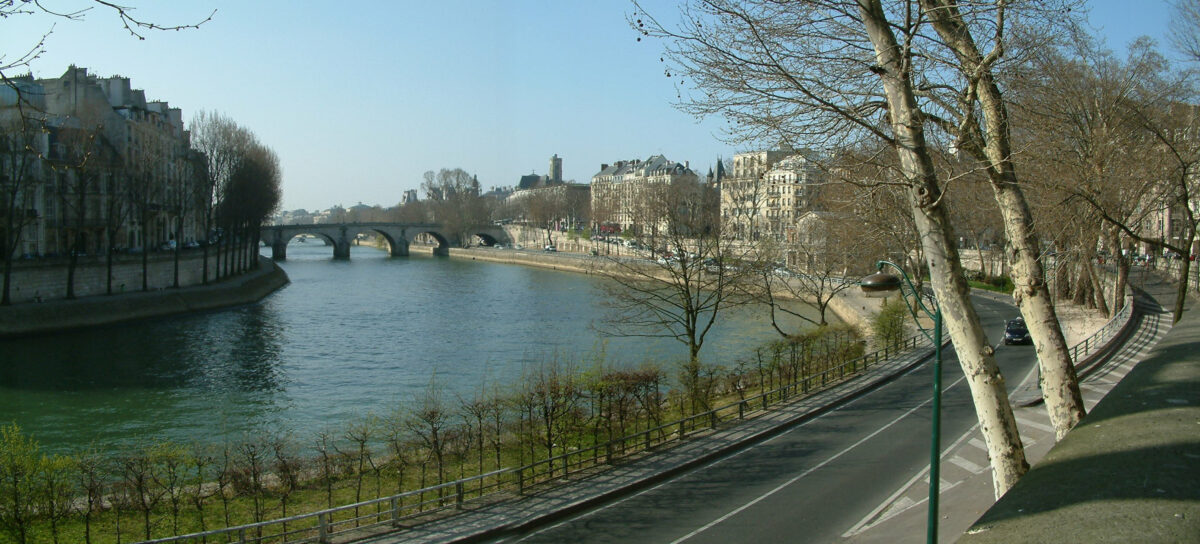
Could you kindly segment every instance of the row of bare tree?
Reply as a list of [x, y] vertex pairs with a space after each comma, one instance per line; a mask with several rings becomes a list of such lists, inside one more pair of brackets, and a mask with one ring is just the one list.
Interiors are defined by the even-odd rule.
[[[10, 304], [12, 265], [27, 229], [39, 218], [50, 223], [46, 230], [64, 238], [57, 246], [68, 250], [66, 298], [75, 298], [75, 274], [79, 257], [92, 249], [105, 255], [108, 294], [113, 294], [113, 260], [135, 227], [141, 231], [142, 290], [148, 290], [148, 257], [160, 241], [151, 236], [151, 225], [166, 220], [173, 242], [174, 286], [179, 287], [179, 257], [183, 248], [185, 223], [192, 222], [204, 249], [204, 282], [254, 267], [259, 224], [273, 213], [281, 198], [279, 158], [248, 130], [217, 114], [202, 112], [194, 119], [191, 150], [163, 144], [161, 134], [137, 134], [129, 141], [142, 143], [128, 152], [109, 140], [104, 125], [85, 125], [78, 120], [53, 118], [21, 102], [0, 112], [0, 208], [0, 251], [4, 258], [4, 277], [0, 304]], [[210, 275], [208, 253], [217, 250], [218, 268]], [[45, 133], [53, 136], [49, 153], [43, 152]], [[135, 133], [147, 129], [147, 123], [129, 123]], [[89, 245], [88, 233], [98, 234]], [[46, 195], [40, 203], [35, 196]]]
[[[1134, 240], [1186, 256], [1192, 253], [1197, 202], [1191, 197], [1200, 140], [1196, 136], [1196, 88], [1192, 70], [1170, 65], [1146, 43], [1135, 44], [1129, 60], [1120, 63], [1085, 36], [1078, 1], [961, 2], [957, 0], [811, 0], [783, 3], [766, 0], [692, 0], [668, 21], [639, 7], [629, 21], [639, 35], [661, 39], [668, 77], [677, 76], [688, 89], [678, 106], [689, 113], [730, 119], [728, 138], [738, 144], [784, 141], [795, 148], [829, 149], [828, 174], [854, 187], [853, 194], [862, 202], [891, 202], [904, 213], [865, 214], [910, 225], [909, 243], [897, 244], [914, 275], [927, 274], [969, 384], [992, 465], [996, 495], [1004, 494], [1028, 468], [1002, 377], [971, 301], [957, 233], [974, 231], [970, 218], [953, 212], [951, 202], [963, 203], [962, 209], [990, 208], [1002, 233], [1004, 264], [1014, 284], [1014, 297], [1037, 347], [1047, 411], [1060, 439], [1085, 415], [1078, 384], [1047, 283], [1045, 251], [1082, 252], [1083, 273], [1075, 284], [1102, 285], [1090, 258], [1103, 246], [1124, 270], [1123, 250]], [[1195, 63], [1196, 1], [1179, 2], [1180, 48]], [[1146, 227], [1145, 221], [1165, 208], [1181, 219], [1178, 237]], [[1124, 284], [1117, 283], [1109, 300], [1123, 299]]]

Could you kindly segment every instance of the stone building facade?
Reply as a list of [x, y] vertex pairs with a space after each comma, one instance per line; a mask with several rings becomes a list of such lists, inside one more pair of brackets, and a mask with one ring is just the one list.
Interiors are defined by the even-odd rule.
[[[198, 175], [202, 157], [191, 149], [189, 132], [185, 130], [181, 110], [161, 101], [148, 101], [143, 90], [133, 88], [126, 77], [99, 78], [84, 68], [71, 66], [61, 77], [44, 79], [16, 78], [21, 90], [21, 109], [15, 96], [0, 96], [0, 132], [10, 136], [19, 130], [16, 120], [22, 116], [42, 134], [34, 146], [35, 163], [19, 181], [19, 199], [26, 210], [21, 239], [14, 253], [27, 259], [65, 254], [73, 249], [86, 254], [103, 254], [108, 248], [145, 250], [207, 239], [203, 229], [203, 201], [208, 195], [199, 194]], [[1, 160], [12, 161], [16, 157], [8, 156]]]
[[816, 192], [824, 176], [812, 158], [813, 154], [806, 150], [783, 149], [739, 153], [734, 156], [732, 172], [721, 182], [721, 216], [723, 228], [735, 238], [747, 241], [757, 240], [767, 237], [782, 241], [794, 236], [796, 220], [811, 209]]
[[687, 182], [699, 185], [700, 180], [696, 173], [692, 171], [687, 163], [672, 162], [662, 155], [654, 155], [643, 161], [637, 159], [601, 165], [600, 171], [591, 178], [591, 204], [592, 220], [598, 232], [622, 232], [631, 229], [635, 231], [654, 225], [644, 225], [640, 216], [645, 216], [639, 208], [646, 203], [649, 191], [668, 187], [677, 182]]

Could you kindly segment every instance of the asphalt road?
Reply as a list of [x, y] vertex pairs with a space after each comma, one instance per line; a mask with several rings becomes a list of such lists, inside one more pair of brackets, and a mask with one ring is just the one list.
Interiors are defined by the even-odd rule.
[[[609, 542], [672, 543], [785, 542], [833, 542], [927, 465], [929, 456], [931, 364], [926, 363], [880, 388], [781, 434], [652, 487], [524, 535], [510, 536], [501, 542]], [[968, 389], [952, 348], [944, 354], [943, 385], [942, 445], [967, 431], [976, 421]], [[1036, 360], [1031, 346], [1000, 346], [995, 353], [1011, 390], [1030, 372]], [[1005, 321], [1017, 315], [1015, 307], [977, 296], [975, 302], [989, 339], [995, 344], [1001, 340]]]

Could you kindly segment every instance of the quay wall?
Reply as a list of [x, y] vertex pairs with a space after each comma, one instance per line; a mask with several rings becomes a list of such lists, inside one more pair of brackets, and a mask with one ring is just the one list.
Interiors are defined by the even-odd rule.
[[[260, 267], [243, 274], [208, 284], [172, 289], [160, 287], [155, 290], [130, 292], [127, 284], [125, 293], [111, 296], [90, 296], [71, 300], [61, 299], [16, 304], [0, 308], [0, 337], [16, 337], [98, 326], [141, 319], [227, 308], [256, 302], [286, 285], [289, 281], [287, 275], [269, 259], [259, 256]], [[137, 285], [140, 289], [140, 274]], [[196, 258], [194, 265], [201, 262]]]
[[[66, 257], [43, 261], [19, 261], [14, 264], [10, 290], [10, 298], [13, 304], [66, 298], [68, 279], [68, 267]], [[76, 297], [86, 297], [107, 294], [107, 266], [103, 256], [80, 257], [76, 267], [74, 285]], [[113, 294], [142, 291], [142, 257], [138, 255], [119, 255], [114, 257], [113, 270]], [[156, 253], [148, 255], [147, 282], [149, 291], [170, 288], [174, 285], [175, 262], [172, 252]], [[202, 250], [191, 249], [181, 252], [179, 262], [179, 275], [180, 287], [203, 284], [202, 277], [204, 260]], [[215, 274], [217, 258], [215, 249], [208, 255], [210, 280]]]
[[[588, 274], [601, 272], [612, 266], [605, 258], [566, 253], [506, 250], [450, 248], [450, 257], [455, 258], [514, 264]], [[838, 320], [853, 325], [864, 335], [871, 335], [870, 318], [879, 311], [880, 303], [877, 299], [862, 297], [857, 288], [851, 288], [834, 297], [829, 306], [829, 310]], [[783, 292], [778, 296], [786, 296]]]

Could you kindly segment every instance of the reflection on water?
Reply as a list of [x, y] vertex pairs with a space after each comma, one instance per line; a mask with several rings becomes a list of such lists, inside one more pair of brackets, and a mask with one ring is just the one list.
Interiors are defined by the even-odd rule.
[[[292, 244], [284, 267], [293, 283], [260, 304], [220, 312], [153, 320], [89, 330], [0, 342], [0, 422], [15, 421], [44, 445], [58, 450], [94, 445], [103, 449], [129, 447], [151, 440], [218, 440], [264, 429], [306, 435], [370, 413], [385, 414], [435, 381], [450, 392], [466, 392], [482, 385], [516, 383], [526, 369], [552, 359], [579, 364], [600, 351], [611, 364], [635, 364], [648, 360], [668, 362], [687, 356], [682, 344], [670, 339], [602, 338], [599, 280], [590, 276], [505, 265], [427, 257], [389, 258], [383, 251], [354, 247], [351, 262], [331, 261], [331, 248], [313, 244]], [[745, 310], [729, 314], [710, 335], [703, 355], [708, 361], [727, 363], [775, 335], [761, 314]]]

